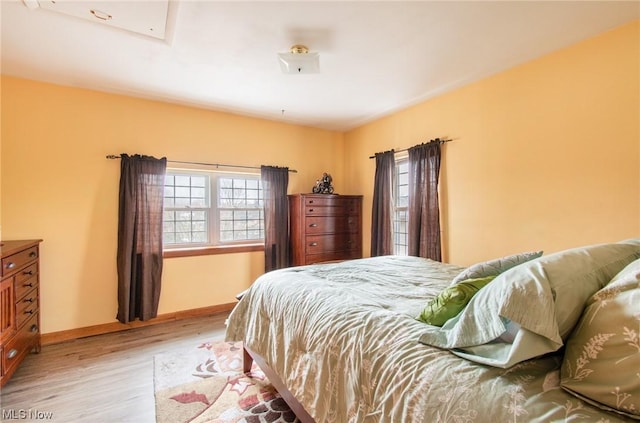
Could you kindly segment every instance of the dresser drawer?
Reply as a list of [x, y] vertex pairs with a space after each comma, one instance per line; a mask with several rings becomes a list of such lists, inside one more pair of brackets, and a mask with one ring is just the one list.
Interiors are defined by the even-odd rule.
[[37, 274], [28, 278], [22, 279], [20, 282], [16, 276], [15, 291], [15, 297], [17, 301], [24, 296], [28, 291], [38, 286], [38, 276]]
[[343, 216], [347, 214], [347, 209], [343, 206], [313, 206], [305, 208], [305, 216], [309, 217], [310, 216]]
[[330, 234], [326, 235], [307, 236], [306, 241], [305, 252], [307, 255], [312, 254], [318, 254], [322, 252], [347, 251], [359, 248], [359, 234], [344, 234], [341, 236], [337, 234]]
[[361, 211], [361, 205], [352, 201], [343, 201], [338, 204], [332, 205], [311, 205], [305, 206], [304, 213], [307, 216], [315, 216], [313, 215], [327, 216], [342, 215], [359, 216]]
[[7, 275], [11, 273], [32, 261], [36, 260], [38, 257], [38, 247], [34, 246], [12, 255], [2, 258], [2, 276]]
[[29, 351], [37, 346], [39, 333], [38, 320], [37, 316], [33, 316], [16, 334], [16, 335], [3, 346], [2, 365], [4, 372], [3, 374], [11, 373], [14, 367], [18, 365]]
[[327, 262], [348, 260], [361, 258], [362, 256], [359, 251], [351, 250], [345, 251], [324, 252], [317, 254], [310, 254], [305, 256], [305, 260], [306, 264], [311, 264]]
[[39, 306], [38, 288], [36, 287], [27, 293], [23, 298], [16, 301], [16, 322], [18, 330], [22, 325], [22, 324], [33, 316], [37, 315]]
[[355, 217], [360, 216], [360, 209], [358, 205], [350, 206], [342, 206], [314, 206], [305, 208], [305, 216], [351, 216]]
[[326, 196], [305, 196], [304, 201], [304, 206], [330, 206], [336, 204], [338, 197], [330, 196], [332, 195]]
[[[21, 284], [37, 275], [38, 271], [38, 263], [36, 262], [23, 269], [16, 273], [16, 282]], [[32, 283], [34, 282], [29, 282]]]
[[311, 217], [307, 217], [305, 221], [306, 229], [306, 234], [311, 235], [326, 233], [331, 233], [354, 232], [359, 230], [359, 221], [356, 217], [342, 216], [313, 216]]
[[306, 207], [311, 206], [334, 206], [338, 205], [343, 206], [355, 206], [359, 205], [361, 201], [361, 197], [355, 197], [335, 195], [322, 195], [318, 196], [304, 196], [304, 204]]

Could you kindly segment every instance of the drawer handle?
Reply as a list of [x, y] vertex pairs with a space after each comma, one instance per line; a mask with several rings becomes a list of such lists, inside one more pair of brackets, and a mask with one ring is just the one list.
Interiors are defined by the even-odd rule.
[[16, 355], [17, 357], [18, 351], [16, 349], [11, 349], [7, 354], [7, 358], [9, 359], [13, 359]]
[[25, 271], [24, 270], [23, 275], [32, 275], [34, 274], [33, 270], [27, 270], [29, 271]]
[[317, 246], [318, 245], [317, 242], [313, 242], [308, 245], [312, 246]]
[[318, 226], [318, 225], [317, 223], [313, 223], [308, 226], [313, 228]]
[[26, 314], [27, 314], [31, 315], [35, 312], [32, 310], [27, 310], [23, 313]]
[[309, 200], [309, 204], [313, 204], [314, 202], [314, 200]]
[[35, 324], [33, 324], [30, 329], [30, 333], [31, 332], [33, 333], [38, 332], [38, 326]]
[[17, 265], [13, 262], [8, 262], [10, 263], [7, 263], [6, 267], [7, 269], [11, 269], [15, 267]]
[[29, 257], [31, 258], [35, 258], [37, 255], [37, 253], [35, 252], [30, 252]]
[[314, 212], [314, 209], [309, 209], [309, 212]]
[[33, 303], [34, 301], [34, 299], [32, 298], [27, 298], [22, 301], [24, 302]]
[[24, 286], [22, 287], [32, 287], [34, 286], [33, 283], [26, 283], [22, 285]]

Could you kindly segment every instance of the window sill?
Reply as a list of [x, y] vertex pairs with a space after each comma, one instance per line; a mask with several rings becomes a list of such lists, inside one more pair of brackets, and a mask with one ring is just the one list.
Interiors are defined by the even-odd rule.
[[202, 247], [196, 248], [170, 249], [163, 250], [163, 258], [189, 257], [194, 256], [225, 254], [251, 252], [264, 251], [264, 244], [247, 244], [245, 245], [221, 246]]

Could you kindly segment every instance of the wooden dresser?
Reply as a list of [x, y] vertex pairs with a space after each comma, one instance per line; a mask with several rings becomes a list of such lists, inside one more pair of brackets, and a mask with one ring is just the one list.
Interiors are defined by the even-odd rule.
[[328, 261], [362, 258], [362, 196], [356, 195], [297, 194], [289, 196], [291, 265], [296, 266]]
[[40, 352], [39, 282], [39, 244], [42, 240], [22, 240], [18, 241], [0, 241], [1, 266], [0, 305], [0, 350], [1, 354], [0, 367], [0, 387], [5, 384], [28, 353], [33, 350]]

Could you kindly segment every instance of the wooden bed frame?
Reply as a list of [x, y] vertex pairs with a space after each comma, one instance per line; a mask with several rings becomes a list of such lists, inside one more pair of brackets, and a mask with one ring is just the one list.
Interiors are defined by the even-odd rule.
[[288, 389], [282, 380], [266, 362], [262, 356], [244, 345], [243, 350], [243, 372], [246, 374], [250, 372], [254, 361], [262, 370], [266, 376], [276, 389], [283, 399], [302, 423], [315, 423], [315, 421]]

